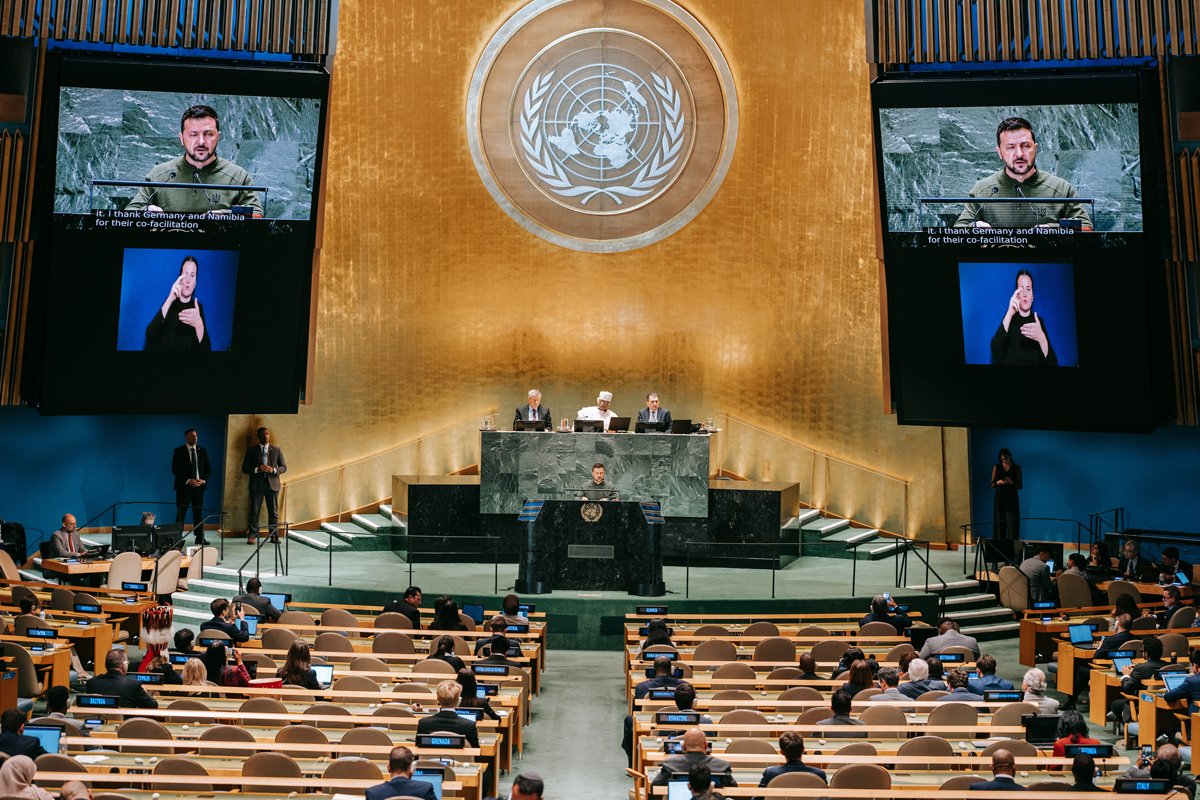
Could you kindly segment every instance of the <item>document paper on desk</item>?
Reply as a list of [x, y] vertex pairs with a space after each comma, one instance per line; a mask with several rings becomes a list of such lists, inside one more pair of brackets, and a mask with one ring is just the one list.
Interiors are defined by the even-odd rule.
[[89, 764], [100, 763], [108, 759], [108, 755], [80, 754], [74, 755], [75, 760], [83, 764]]

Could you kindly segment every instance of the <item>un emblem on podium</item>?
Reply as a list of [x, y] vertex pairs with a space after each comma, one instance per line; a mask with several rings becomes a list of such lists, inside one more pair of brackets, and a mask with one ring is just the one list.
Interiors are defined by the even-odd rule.
[[475, 69], [468, 96], [467, 131], [472, 156], [484, 184], [501, 208], [528, 230], [563, 247], [594, 252], [616, 252], [646, 246], [677, 231], [697, 215], [717, 191], [732, 158], [737, 132], [737, 100], [730, 70], [714, 40], [694, 17], [668, 0], [534, 0], [509, 19], [489, 42]]
[[581, 504], [580, 511], [582, 519], [588, 523], [594, 523], [600, 520], [603, 515], [603, 509], [600, 503], [594, 502], [586, 502]]

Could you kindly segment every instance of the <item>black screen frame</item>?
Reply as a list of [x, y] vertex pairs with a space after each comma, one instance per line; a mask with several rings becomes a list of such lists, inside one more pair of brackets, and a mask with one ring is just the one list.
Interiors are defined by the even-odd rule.
[[[1165, 263], [1169, 250], [1161, 102], [1158, 65], [1152, 62], [1118, 69], [883, 74], [871, 83], [879, 256], [883, 262], [887, 365], [893, 406], [900, 424], [1122, 432], [1148, 432], [1172, 419], [1175, 413], [1171, 374]], [[1143, 228], [1140, 233], [1104, 234], [1125, 247], [1109, 250], [1092, 240], [1077, 239], [1084, 247], [1040, 247], [1009, 252], [1013, 260], [1072, 262], [1080, 365], [1071, 368], [968, 366], [963, 358], [958, 272], [958, 262], [989, 260], [981, 248], [914, 244], [923, 233], [889, 231], [880, 114], [882, 108], [941, 108], [967, 106], [1023, 105], [1137, 103], [1138, 112]], [[1109, 332], [1104, 326], [1119, 313], [1134, 333]], [[1024, 393], [1007, 390], [1036, 376], [1037, 391]], [[929, 309], [934, 309], [949, 323], [928, 326]], [[1126, 278], [1119, 303], [1111, 295], [1118, 278]], [[1100, 269], [1082, 275], [1081, 260]]]
[[[40, 244], [35, 253], [22, 380], [23, 399], [44, 414], [295, 413], [308, 388], [310, 344], [329, 108], [330, 73], [321, 65], [296, 62], [206, 61], [195, 58], [106, 54], [62, 48], [46, 53], [31, 231]], [[240, 352], [207, 352], [199, 367], [166, 354], [101, 350], [84, 337], [52, 327], [49, 320], [57, 298], [51, 294], [62, 284], [64, 265], [95, 232], [64, 230], [54, 211], [60, 90], [67, 86], [153, 92], [184, 91], [252, 97], [288, 97], [319, 100], [310, 212], [307, 220], [255, 220], [250, 231], [216, 225], [203, 234], [169, 235], [128, 231], [121, 250], [143, 247], [192, 248], [199, 250], [237, 249], [259, 266], [247, 277], [244, 262], [238, 269], [233, 336]], [[95, 290], [97, 303], [114, 303], [120, 292], [98, 277], [81, 291]], [[245, 313], [246, 307], [261, 297], [263, 316], [255, 320]], [[275, 253], [285, 254], [272, 264]]]

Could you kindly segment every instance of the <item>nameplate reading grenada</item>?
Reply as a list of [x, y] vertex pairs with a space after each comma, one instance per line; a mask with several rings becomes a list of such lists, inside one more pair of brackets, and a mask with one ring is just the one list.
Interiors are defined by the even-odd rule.
[[248, 218], [227, 212], [202, 212], [194, 213], [108, 210], [95, 210], [90, 218], [91, 226], [96, 229], [153, 231], [200, 231], [206, 229], [213, 222], [241, 224]]
[[1049, 240], [1078, 234], [1080, 230], [1069, 227], [1047, 226], [1026, 228], [968, 227], [936, 227], [924, 229], [927, 244], [933, 246], [1034, 247]]

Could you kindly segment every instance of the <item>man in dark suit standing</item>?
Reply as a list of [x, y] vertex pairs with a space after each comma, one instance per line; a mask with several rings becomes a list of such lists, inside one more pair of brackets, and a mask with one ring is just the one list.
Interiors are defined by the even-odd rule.
[[249, 476], [249, 490], [250, 500], [247, 544], [254, 544], [258, 533], [258, 517], [264, 498], [266, 502], [270, 536], [273, 543], [278, 541], [278, 494], [281, 488], [279, 477], [287, 468], [283, 453], [277, 446], [270, 444], [270, 430], [261, 426], [257, 431], [258, 443], [248, 449], [243, 460], [242, 471]]
[[657, 424], [665, 432], [670, 433], [672, 419], [670, 411], [659, 407], [659, 396], [652, 392], [646, 396], [646, 408], [639, 410], [637, 422]]
[[135, 679], [127, 676], [128, 662], [126, 652], [117, 648], [109, 651], [105, 658], [105, 674], [95, 676], [86, 682], [86, 692], [90, 694], [113, 695], [119, 697], [119, 707], [158, 708], [157, 702], [147, 694], [141, 683]]
[[211, 467], [206, 449], [198, 445], [198, 435], [196, 429], [188, 429], [185, 433], [185, 444], [173, 449], [172, 470], [177, 510], [176, 523], [183, 523], [189, 506], [191, 507], [193, 528], [196, 544], [202, 546], [206, 544], [202, 522], [204, 493], [211, 471]]
[[446, 732], [464, 736], [469, 746], [473, 748], [479, 748], [477, 727], [475, 721], [456, 715], [455, 710], [459, 704], [462, 688], [456, 681], [446, 680], [438, 684], [436, 691], [439, 708], [438, 712], [419, 720], [417, 726], [417, 734], [426, 734], [440, 732]]
[[540, 391], [532, 388], [528, 393], [527, 405], [516, 408], [514, 422], [542, 422], [545, 430], [550, 430], [553, 424], [549, 408], [541, 405], [542, 396]]
[[992, 762], [993, 780], [976, 783], [970, 786], [970, 790], [985, 791], [1023, 791], [1027, 788], [1015, 783], [1015, 759], [1011, 752], [1000, 748], [992, 754]]
[[389, 768], [390, 780], [382, 784], [366, 789], [366, 800], [384, 800], [388, 798], [401, 796], [421, 798], [421, 800], [436, 800], [436, 794], [432, 785], [427, 782], [411, 780], [415, 756], [409, 748], [402, 746], [397, 746], [390, 751], [388, 764]]

